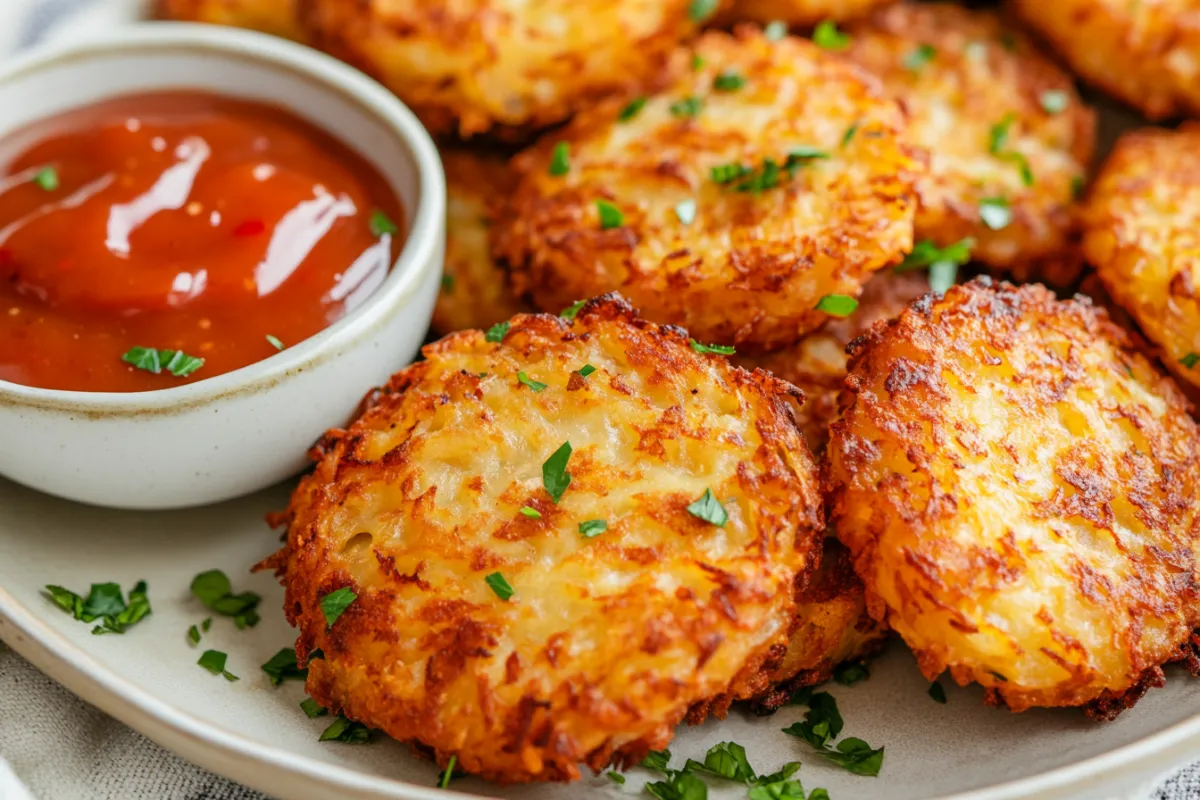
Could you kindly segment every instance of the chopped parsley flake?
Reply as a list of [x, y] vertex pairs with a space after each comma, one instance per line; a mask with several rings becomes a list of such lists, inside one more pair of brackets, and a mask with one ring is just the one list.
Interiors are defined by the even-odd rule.
[[702, 22], [709, 18], [715, 11], [720, 0], [692, 0], [689, 6], [688, 14], [691, 21], [698, 23]]
[[319, 741], [336, 741], [346, 743], [367, 743], [370, 738], [370, 730], [362, 723], [350, 721], [345, 717], [340, 715], [337, 719], [326, 728], [319, 737]]
[[300, 703], [300, 707], [309, 718], [315, 718], [326, 715], [329, 712], [310, 697], [308, 697]]
[[231, 682], [239, 680], [239, 678], [226, 670], [227, 654], [223, 652], [215, 650], [207, 650], [202, 654], [197, 663], [214, 675], [222, 675], [226, 680]]
[[668, 771], [665, 781], [649, 782], [643, 785], [644, 791], [659, 800], [707, 800], [707, 787], [699, 777], [687, 771]]
[[854, 138], [859, 128], [859, 123], [855, 122], [848, 127], [843, 135], [840, 143], [843, 148], [847, 147]]
[[285, 348], [281, 340], [273, 335], [269, 334], [265, 336], [267, 342], [273, 346], [277, 350], [281, 350]]
[[689, 345], [696, 353], [701, 354], [735, 355], [737, 348], [730, 346], [726, 346], [714, 344], [704, 344], [694, 339], [689, 338]]
[[614, 771], [610, 771], [605, 774], [614, 783], [621, 785], [625, 784], [626, 780], [625, 776], [618, 772]]
[[898, 272], [927, 268], [929, 272], [929, 280], [932, 291], [944, 292], [956, 282], [958, 266], [969, 262], [971, 249], [974, 245], [974, 240], [968, 237], [944, 248], [938, 248], [931, 240], [921, 240], [894, 270]]
[[290, 648], [282, 648], [274, 656], [260, 667], [268, 677], [273, 686], [279, 686], [286, 680], [307, 680], [308, 670], [299, 668], [294, 649]]
[[577, 371], [580, 376], [585, 378], [592, 374], [596, 371], [595, 367], [589, 364], [586, 364]]
[[661, 751], [650, 751], [639, 765], [645, 768], [660, 772], [667, 771], [672, 752], [668, 749]]
[[122, 634], [151, 613], [146, 581], [140, 581], [130, 590], [128, 604], [124, 598], [118, 583], [92, 584], [86, 598], [57, 585], [47, 585], [45, 589], [53, 601], [66, 612], [71, 613], [74, 619], [86, 623], [101, 621], [91, 631], [93, 635]]
[[706, 488], [704, 494], [695, 501], [687, 506], [687, 511], [696, 517], [718, 527], [723, 527], [729, 518], [723, 506], [712, 493], [711, 489]]
[[262, 597], [252, 592], [232, 593], [231, 585], [228, 577], [221, 570], [209, 570], [195, 576], [190, 586], [191, 593], [211, 610], [219, 614], [233, 618], [238, 630], [256, 625], [260, 619], [257, 609]]
[[693, 118], [699, 115], [702, 108], [703, 102], [700, 97], [691, 96], [675, 102], [669, 106], [669, 110], [672, 115], [678, 117]]
[[60, 184], [58, 173], [54, 167], [48, 166], [38, 170], [33, 179], [33, 182], [45, 191], [49, 192], [58, 189]]
[[601, 230], [607, 230], [619, 227], [624, 224], [624, 215], [616, 205], [604, 200], [597, 200], [596, 205], [600, 220]]
[[518, 510], [520, 514], [532, 519], [541, 519], [542, 515], [538, 510], [530, 506], [524, 506]]
[[201, 630], [206, 633], [210, 630], [213, 621], [211, 617], [207, 617], [201, 624]]
[[632, 119], [638, 115], [647, 103], [647, 97], [642, 96], [632, 100], [620, 110], [617, 121], [626, 122]]
[[803, 722], [797, 722], [782, 731], [802, 739], [815, 749], [821, 757], [855, 774], [869, 776], [877, 776], [882, 765], [884, 748], [873, 749], [862, 739], [849, 737], [837, 743], [835, 748], [829, 744], [840, 735], [845, 724], [837, 708], [835, 699], [826, 692], [811, 693], [806, 700], [810, 708]]
[[827, 50], [838, 51], [845, 50], [851, 43], [850, 35], [839, 30], [835, 22], [831, 20], [824, 20], [815, 27], [812, 36], [812, 41], [818, 46]]
[[581, 299], [571, 305], [560, 312], [559, 316], [566, 319], [571, 320], [575, 319], [578, 313], [583, 307], [587, 303], [587, 299]]
[[915, 72], [919, 72], [936, 57], [937, 53], [936, 48], [928, 44], [921, 44], [906, 55], [903, 61], [903, 65], [909, 70]]
[[578, 527], [580, 533], [586, 538], [592, 538], [602, 533], [606, 532], [608, 528], [607, 521], [603, 519], [593, 519], [581, 523]]
[[675, 206], [674, 211], [679, 221], [684, 225], [689, 225], [693, 223], [696, 217], [697, 207], [697, 202], [693, 199], [687, 199], [679, 203]]
[[779, 41], [786, 37], [788, 33], [788, 26], [783, 20], [774, 20], [767, 24], [764, 30], [764, 34], [767, 39], [771, 41]]
[[713, 182], [719, 184], [727, 184], [753, 171], [749, 168], [737, 163], [731, 163], [715, 166], [710, 169], [710, 177]]
[[566, 175], [569, 171], [570, 167], [569, 156], [569, 147], [567, 142], [560, 141], [554, 146], [548, 171], [550, 175], [558, 177]]
[[507, 602], [513, 595], [516, 592], [500, 572], [495, 572], [485, 576], [485, 582], [500, 599]]
[[743, 76], [732, 70], [724, 70], [715, 77], [713, 81], [713, 88], [718, 91], [730, 92], [739, 90], [745, 86], [746, 80]]
[[441, 290], [446, 293], [451, 293], [455, 287], [456, 283], [456, 279], [454, 275], [450, 274], [444, 274], [441, 279]]
[[369, 228], [372, 234], [378, 237], [381, 237], [386, 234], [396, 234], [399, 230], [397, 226], [388, 216], [385, 212], [380, 209], [374, 209], [369, 219]]
[[836, 317], [845, 317], [854, 312], [858, 306], [858, 301], [854, 298], [846, 295], [836, 294], [829, 294], [821, 297], [815, 308], [826, 313]]
[[547, 384], [531, 379], [526, 372], [522, 371], [517, 372], [518, 381], [526, 386], [536, 393], [543, 391], [547, 388]]
[[320, 605], [327, 622], [327, 626], [331, 628], [345, 611], [357, 598], [357, 594], [349, 587], [343, 587], [322, 597]]
[[945, 704], [947, 703], [947, 697], [943, 686], [939, 681], [934, 681], [930, 686], [928, 690], [929, 696], [938, 703]]
[[202, 358], [191, 356], [179, 350], [170, 350], [141, 347], [133, 347], [121, 356], [121, 360], [137, 368], [159, 375], [164, 369], [177, 377], [186, 377], [201, 368], [206, 361]]
[[571, 477], [566, 469], [572, 450], [571, 444], [568, 440], [550, 456], [543, 464], [543, 486], [555, 504], [559, 502], [563, 494], [571, 483]]
[[1027, 158], [1021, 152], [1007, 148], [1011, 127], [1017, 119], [1017, 114], [1010, 112], [999, 122], [991, 126], [989, 133], [989, 152], [999, 158], [1016, 163], [1020, 172], [1023, 184], [1031, 187], [1035, 181]]
[[201, 639], [201, 633], [198, 627], [194, 624], [189, 627], [187, 634], [189, 642], [194, 645], [199, 643]]
[[438, 788], [444, 789], [448, 787], [453, 776], [453, 772], [455, 768], [457, 759], [456, 755], [451, 755], [444, 770], [441, 775], [438, 784]]
[[998, 197], [981, 199], [979, 209], [980, 217], [986, 226], [992, 230], [1000, 230], [1008, 226], [1012, 220], [1012, 210], [1007, 199]]
[[1200, 355], [1195, 352], [1188, 352], [1186, 355], [1179, 359], [1179, 363], [1188, 369], [1193, 368], [1200, 360]]
[[1041, 106], [1046, 113], [1052, 115], [1061, 113], [1066, 110], [1069, 105], [1070, 100], [1070, 96], [1068, 92], [1064, 90], [1046, 90], [1041, 93], [1039, 98]]
[[863, 664], [855, 663], [844, 663], [835, 668], [833, 672], [833, 677], [834, 681], [840, 684], [848, 686], [860, 682], [869, 678], [869, 671]]
[[693, 71], [698, 71], [704, 67], [706, 63], [705, 59], [698, 53], [694, 53], [692, 59], [691, 66]]
[[511, 328], [511, 323], [508, 321], [504, 321], [495, 324], [489, 328], [485, 335], [485, 340], [490, 343], [497, 343], [502, 342]]
[[731, 741], [718, 743], [708, 750], [703, 763], [689, 759], [684, 768], [685, 772], [704, 772], [725, 779], [749, 784], [757, 778], [756, 773], [749, 763], [743, 746]]

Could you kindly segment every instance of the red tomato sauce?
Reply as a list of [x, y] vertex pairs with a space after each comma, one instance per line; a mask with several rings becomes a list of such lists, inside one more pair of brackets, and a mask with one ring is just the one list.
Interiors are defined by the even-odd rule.
[[[208, 378], [260, 361], [323, 330], [364, 301], [382, 283], [402, 244], [403, 208], [383, 178], [362, 158], [321, 130], [280, 108], [197, 92], [181, 91], [125, 96], [39, 122], [0, 141], [0, 380], [44, 388], [107, 392], [158, 390]], [[162, 353], [157, 374], [122, 359], [135, 348], [183, 352], [190, 360]], [[142, 350], [127, 359], [154, 368]]]

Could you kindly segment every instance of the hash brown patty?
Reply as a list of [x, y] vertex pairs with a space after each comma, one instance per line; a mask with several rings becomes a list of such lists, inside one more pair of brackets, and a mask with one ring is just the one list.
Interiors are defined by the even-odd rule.
[[[717, 694], [746, 698], [760, 689], [762, 667], [781, 652], [795, 608], [792, 585], [818, 546], [824, 517], [815, 466], [792, 419], [795, 388], [763, 372], [747, 373], [718, 356], [695, 353], [683, 332], [642, 321], [620, 300], [610, 297], [589, 301], [573, 318], [519, 314], [506, 328], [456, 333], [424, 348], [425, 360], [397, 374], [349, 429], [331, 431], [315, 450], [316, 468], [296, 489], [286, 515], [287, 543], [281, 555], [289, 621], [299, 628], [298, 657], [321, 650], [309, 663], [308, 692], [324, 707], [432, 750], [441, 766], [453, 755], [461, 769], [500, 782], [575, 779], [581, 765], [631, 764], [667, 744], [688, 708]], [[322, 598], [348, 587], [356, 598], [331, 626], [322, 610]]]
[[519, 184], [497, 230], [496, 255], [508, 263], [516, 289], [528, 293], [536, 307], [553, 312], [577, 300], [616, 289], [652, 320], [684, 326], [698, 339], [760, 352], [788, 345], [830, 318], [818, 305], [828, 294], [855, 297], [872, 272], [899, 261], [912, 246], [912, 222], [916, 207], [913, 183], [924, 163], [906, 143], [900, 107], [883, 96], [875, 81], [845, 60], [791, 36], [773, 42], [756, 29], [742, 26], [733, 35], [710, 31], [673, 59], [667, 89], [653, 96], [596, 105], [516, 159]]
[[1034, 706], [1088, 706], [1094, 715], [1112, 716], [1162, 679], [1161, 664], [1185, 657], [1197, 621], [1197, 493], [1200, 489], [1200, 435], [1178, 386], [1132, 348], [1125, 333], [1085, 299], [1059, 301], [1041, 285], [1014, 286], [979, 280], [949, 290], [943, 298], [928, 295], [890, 324], [880, 325], [854, 345], [847, 386], [853, 397], [830, 435], [828, 476], [831, 522], [852, 553], [874, 617], [885, 620], [911, 647], [925, 676], [934, 680], [945, 668], [960, 685], [975, 681], [987, 687], [990, 700], [1018, 711]]

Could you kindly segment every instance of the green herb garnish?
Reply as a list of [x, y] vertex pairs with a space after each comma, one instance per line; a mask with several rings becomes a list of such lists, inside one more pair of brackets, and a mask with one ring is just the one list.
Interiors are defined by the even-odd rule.
[[542, 470], [544, 487], [554, 503], [557, 504], [571, 482], [571, 476], [565, 471], [572, 452], [571, 444], [568, 440], [559, 448], [544, 462]]
[[310, 697], [306, 697], [299, 705], [308, 718], [315, 718], [326, 715], [329, 712]]
[[585, 364], [577, 370], [578, 373], [581, 377], [586, 378], [595, 372], [596, 368], [590, 364]]
[[712, 493], [711, 489], [706, 488], [705, 492], [695, 501], [687, 506], [687, 511], [694, 516], [711, 524], [718, 527], [723, 527], [729, 518], [723, 506]]
[[485, 340], [490, 343], [501, 343], [511, 328], [511, 323], [508, 321], [503, 321], [495, 324], [488, 329], [485, 335]]
[[729, 92], [736, 91], [744, 87], [747, 82], [745, 78], [733, 70], [724, 70], [717, 75], [713, 81], [713, 88], [718, 91]]
[[448, 787], [453, 774], [457, 759], [456, 755], [451, 755], [444, 770], [441, 775], [438, 784], [438, 788], [444, 789]]
[[936, 48], [928, 44], [921, 44], [906, 55], [903, 61], [903, 65], [909, 70], [914, 72], [918, 72], [935, 58], [937, 53]]
[[928, 690], [929, 696], [938, 703], [945, 704], [947, 703], [947, 697], [944, 688], [940, 682], [934, 681], [930, 686]]
[[597, 200], [596, 205], [600, 220], [601, 230], [607, 230], [623, 226], [624, 220], [623, 214], [617, 206], [605, 200]]
[[771, 41], [779, 41], [786, 37], [788, 33], [788, 26], [783, 20], [774, 20], [767, 24], [764, 29], [764, 34], [767, 39]]
[[197, 664], [215, 675], [222, 675], [226, 680], [231, 682], [239, 680], [239, 678], [226, 670], [227, 654], [223, 652], [215, 650], [206, 650], [198, 660]]
[[156, 349], [138, 346], [131, 348], [121, 356], [121, 360], [137, 368], [159, 375], [164, 369], [177, 377], [186, 377], [200, 368], [206, 361], [202, 358], [191, 356], [179, 350]]
[[857, 299], [846, 295], [836, 294], [829, 294], [820, 298], [815, 308], [826, 313], [836, 317], [845, 317], [850, 315], [858, 307], [858, 303]]
[[372, 234], [377, 237], [381, 237], [386, 234], [396, 234], [399, 230], [397, 226], [388, 216], [385, 212], [380, 209], [374, 209], [369, 219], [369, 228]]
[[356, 592], [349, 587], [344, 587], [323, 596], [320, 602], [321, 609], [327, 621], [327, 625], [330, 629], [345, 611], [357, 598]]
[[586, 538], [592, 538], [607, 531], [608, 527], [607, 521], [603, 519], [594, 519], [580, 523], [578, 527], [580, 533]]
[[1195, 352], [1188, 352], [1186, 355], [1179, 359], [1179, 363], [1188, 369], [1193, 368], [1200, 360], [1200, 355]]
[[500, 572], [495, 572], [485, 576], [485, 582], [501, 600], [508, 601], [513, 595], [516, 592]]
[[618, 116], [618, 121], [623, 122], [629, 121], [639, 114], [647, 102], [647, 97], [643, 96], [634, 99], [622, 108]]
[[454, 275], [446, 273], [441, 277], [441, 290], [446, 293], [451, 293], [455, 287], [456, 283], [456, 279]]
[[221, 570], [210, 570], [194, 576], [190, 587], [192, 594], [211, 610], [219, 614], [233, 618], [238, 630], [254, 626], [260, 619], [257, 608], [262, 598], [254, 592], [232, 593], [231, 584], [227, 576]]
[[547, 384], [531, 379], [526, 372], [522, 371], [517, 372], [518, 381], [526, 386], [536, 393], [544, 390], [547, 388]]
[[552, 176], [559, 177], [567, 174], [570, 168], [569, 155], [569, 146], [567, 142], [561, 141], [554, 146], [548, 172]]
[[308, 670], [299, 668], [294, 649], [290, 648], [282, 648], [274, 656], [261, 666], [262, 671], [267, 674], [272, 686], [280, 686], [284, 680], [307, 680]]
[[815, 27], [812, 36], [812, 41], [818, 46], [826, 50], [839, 51], [844, 50], [849, 47], [851, 40], [850, 35], [839, 30], [835, 22], [831, 20], [824, 20]]
[[675, 206], [674, 211], [679, 221], [685, 225], [689, 225], [693, 223], [696, 217], [697, 203], [694, 199], [688, 199], [681, 202]]
[[367, 743], [370, 738], [370, 730], [362, 723], [350, 721], [345, 717], [340, 715], [337, 719], [326, 728], [319, 737], [319, 741], [336, 741], [346, 743]]
[[840, 143], [842, 148], [844, 148], [848, 146], [854, 138], [859, 128], [859, 123], [855, 122], [848, 127], [843, 135]]
[[699, 97], [691, 96], [675, 102], [669, 106], [669, 110], [672, 115], [677, 117], [694, 118], [699, 114], [702, 108], [703, 102]]
[[719, 0], [692, 0], [689, 6], [688, 14], [691, 21], [696, 23], [700, 23], [704, 21], [714, 13], [718, 6]]
[[201, 633], [198, 627], [194, 624], [189, 627], [187, 634], [189, 642], [194, 645], [198, 644], [201, 639]]
[[869, 672], [865, 665], [858, 663], [843, 663], [833, 669], [833, 677], [834, 681], [842, 685], [848, 686], [860, 682], [869, 678]]
[[1066, 110], [1069, 105], [1070, 100], [1070, 96], [1068, 92], [1064, 90], [1046, 90], [1039, 95], [1040, 103], [1044, 111], [1049, 114], [1058, 114]]
[[702, 771], [724, 779], [750, 784], [757, 776], [754, 770], [749, 763], [743, 746], [731, 741], [718, 743], [708, 750], [703, 763], [689, 759], [684, 768], [686, 772]]
[[989, 133], [989, 152], [999, 158], [1016, 163], [1020, 171], [1023, 184], [1027, 186], [1032, 186], [1034, 182], [1032, 171], [1027, 159], [1022, 153], [1008, 148], [1008, 142], [1011, 128], [1017, 119], [1017, 115], [1011, 111], [999, 122], [991, 126]]
[[809, 708], [804, 721], [795, 723], [782, 731], [802, 739], [815, 749], [819, 755], [829, 761], [842, 767], [855, 774], [870, 776], [876, 776], [881, 768], [884, 748], [873, 749], [863, 740], [852, 737], [843, 740], [833, 747], [829, 744], [841, 734], [845, 723], [839, 712], [834, 698], [826, 692], [818, 692], [810, 695], [807, 700]]
[[33, 182], [46, 192], [54, 191], [59, 188], [60, 184], [58, 173], [54, 167], [48, 166], [40, 169], [33, 178]]
[[124, 599], [119, 584], [113, 583], [92, 584], [86, 598], [57, 585], [47, 585], [45, 588], [51, 599], [61, 608], [72, 615], [78, 621], [89, 623], [101, 620], [91, 631], [93, 635], [122, 634], [151, 613], [146, 581], [140, 581], [130, 590], [128, 604]]
[[621, 785], [625, 784], [626, 780], [625, 776], [618, 772], [614, 771], [610, 771], [605, 774], [612, 782]]
[[699, 354], [715, 354], [728, 356], [736, 354], [736, 348], [732, 346], [726, 346], [715, 344], [706, 344], [699, 342], [695, 339], [689, 338], [689, 344], [692, 350]]
[[519, 513], [531, 519], [541, 519], [542, 515], [538, 510], [530, 506], [524, 506], [519, 509]]

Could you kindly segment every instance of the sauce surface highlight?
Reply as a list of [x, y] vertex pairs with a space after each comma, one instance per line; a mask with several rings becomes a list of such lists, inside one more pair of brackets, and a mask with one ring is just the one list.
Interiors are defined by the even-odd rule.
[[0, 144], [0, 380], [53, 389], [126, 392], [162, 389], [214, 376], [260, 361], [321, 331], [360, 304], [382, 283], [401, 247], [402, 207], [384, 180], [364, 159], [324, 132], [280, 108], [198, 92], [182, 91], [125, 96], [66, 113], [8, 135]]

